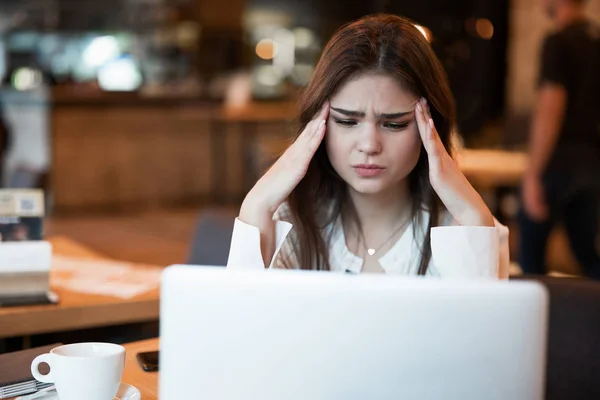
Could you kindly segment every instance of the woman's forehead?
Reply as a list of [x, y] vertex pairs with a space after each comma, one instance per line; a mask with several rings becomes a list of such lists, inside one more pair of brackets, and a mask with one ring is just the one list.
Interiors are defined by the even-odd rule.
[[402, 87], [393, 77], [382, 75], [366, 75], [351, 80], [343, 84], [337, 92], [331, 99], [331, 106], [354, 111], [381, 113], [388, 113], [408, 111], [413, 109], [418, 98], [411, 92]]

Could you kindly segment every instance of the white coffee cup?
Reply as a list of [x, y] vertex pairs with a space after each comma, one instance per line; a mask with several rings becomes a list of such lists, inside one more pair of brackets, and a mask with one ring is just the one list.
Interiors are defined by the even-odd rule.
[[[31, 364], [31, 372], [36, 380], [46, 383], [54, 383], [60, 400], [113, 400], [119, 388], [125, 364], [125, 350], [123, 346], [109, 343], [90, 343], [64, 345], [54, 348], [48, 353], [37, 356]], [[40, 374], [38, 368], [40, 363], [47, 363], [50, 367], [50, 372], [45, 375]]]

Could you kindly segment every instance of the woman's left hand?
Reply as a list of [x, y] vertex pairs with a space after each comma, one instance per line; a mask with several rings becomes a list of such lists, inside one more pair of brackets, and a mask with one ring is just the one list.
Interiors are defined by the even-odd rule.
[[426, 100], [422, 98], [416, 105], [415, 114], [419, 132], [428, 156], [429, 166], [429, 178], [433, 188], [452, 216], [461, 226], [494, 226], [494, 219], [492, 214], [481, 197], [469, 182], [460, 169], [458, 165], [445, 148], [434, 125]]

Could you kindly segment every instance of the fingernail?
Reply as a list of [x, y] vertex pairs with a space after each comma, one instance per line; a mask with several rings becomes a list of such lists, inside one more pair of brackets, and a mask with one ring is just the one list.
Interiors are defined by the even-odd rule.
[[434, 128], [434, 123], [432, 118], [429, 119], [429, 124], [431, 128]]
[[321, 120], [319, 124], [319, 129], [323, 128], [325, 126], [326, 122], [325, 120]]
[[417, 103], [416, 108], [420, 113], [422, 110], [420, 103]]

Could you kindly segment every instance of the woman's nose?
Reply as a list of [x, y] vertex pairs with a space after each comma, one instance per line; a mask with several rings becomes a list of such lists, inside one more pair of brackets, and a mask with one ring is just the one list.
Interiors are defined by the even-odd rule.
[[358, 135], [360, 135], [357, 148], [360, 152], [368, 154], [377, 154], [381, 152], [382, 146], [381, 139], [381, 135], [376, 124], [364, 124], [364, 130]]

